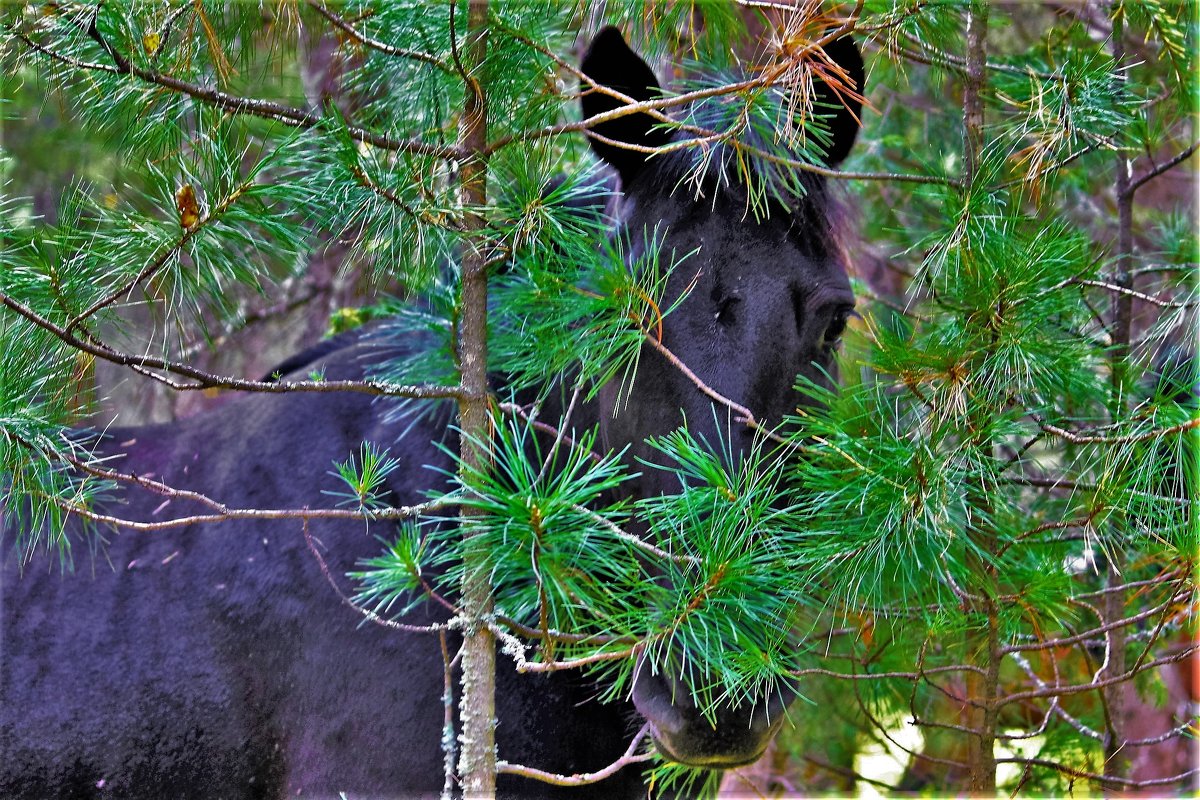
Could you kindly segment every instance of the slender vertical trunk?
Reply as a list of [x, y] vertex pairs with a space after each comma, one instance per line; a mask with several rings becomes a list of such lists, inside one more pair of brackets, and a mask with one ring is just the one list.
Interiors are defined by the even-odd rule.
[[[479, 154], [487, 141], [487, 102], [477, 69], [486, 56], [487, 0], [469, 0], [466, 42], [461, 58], [466, 74], [465, 104], [459, 124], [458, 144], [467, 154], [460, 168], [460, 194], [465, 234], [463, 244], [458, 349], [462, 394], [459, 405], [461, 462], [466, 469], [486, 467], [486, 452], [469, 440], [486, 441], [491, 437], [487, 369], [487, 258], [481, 234], [485, 221], [480, 213], [486, 200], [486, 165]], [[460, 753], [458, 772], [464, 796], [472, 800], [495, 797], [496, 756], [495, 749], [495, 640], [486, 623], [494, 607], [486, 562], [468, 538], [464, 552], [465, 566], [461, 601], [465, 619], [460, 712]], [[463, 509], [464, 523], [470, 510]]]
[[968, 184], [973, 181], [977, 173], [984, 143], [983, 129], [984, 123], [983, 93], [987, 83], [986, 68], [986, 39], [989, 7], [987, 0], [972, 0], [967, 11], [966, 36], [966, 74], [963, 103], [964, 123], [964, 182]]
[[[1125, 153], [1119, 151], [1115, 186], [1118, 228], [1115, 285], [1127, 291], [1116, 291], [1113, 296], [1112, 347], [1110, 353], [1111, 389], [1110, 413], [1115, 421], [1123, 416], [1126, 378], [1126, 366], [1131, 338], [1132, 314], [1132, 296], [1128, 292], [1132, 287], [1133, 231], [1132, 211], [1133, 195], [1130, 189], [1130, 161]], [[1125, 748], [1125, 735], [1128, 686], [1122, 682], [1103, 688], [1106, 726], [1104, 776], [1123, 779], [1128, 777], [1130, 761]], [[1126, 671], [1126, 629], [1118, 628], [1106, 633], [1108, 656], [1107, 676], [1121, 675]], [[1113, 28], [1110, 45], [1115, 67], [1120, 75], [1125, 61], [1123, 38], [1123, 13], [1114, 8]], [[1103, 605], [1104, 622], [1125, 617], [1126, 596], [1122, 590], [1105, 594]], [[1119, 547], [1113, 545], [1107, 553], [1107, 582], [1111, 588], [1122, 583], [1123, 556]], [[1104, 792], [1110, 794], [1115, 790], [1107, 784]]]
[[990, 570], [987, 591], [978, 611], [986, 616], [986, 632], [981, 636], [977, 633], [970, 635], [968, 644], [975, 649], [976, 665], [984, 670], [984, 674], [969, 672], [966, 679], [967, 698], [978, 705], [970, 707], [968, 715], [969, 726], [978, 733], [968, 734], [968, 789], [972, 795], [994, 796], [996, 792], [996, 764], [994, 752], [998, 712], [994, 705], [998, 694], [1000, 660], [997, 613], [991, 589], [994, 584], [994, 576]]
[[[998, 693], [1000, 659], [997, 610], [994, 602], [996, 577], [993, 567], [974, 557], [973, 572], [983, 578], [982, 585], [967, 589], [978, 596], [971, 610], [985, 619], [985, 632], [967, 635], [967, 655], [982, 672], [968, 672], [966, 678], [967, 699], [972, 703], [968, 710], [968, 726], [975, 732], [968, 735], [968, 788], [971, 793], [986, 796], [996, 793], [996, 765], [994, 751], [997, 712], [994, 704]], [[964, 150], [963, 179], [967, 187], [977, 178], [984, 144], [984, 93], [987, 85], [986, 62], [986, 42], [989, 8], [987, 0], [973, 0], [967, 8], [966, 39], [966, 74], [963, 99]], [[980, 548], [987, 553], [995, 550], [995, 541], [991, 531], [977, 529], [970, 532]], [[990, 502], [985, 486], [980, 488], [970, 502], [986, 517]], [[991, 450], [991, 441], [979, 441], [977, 446]]]

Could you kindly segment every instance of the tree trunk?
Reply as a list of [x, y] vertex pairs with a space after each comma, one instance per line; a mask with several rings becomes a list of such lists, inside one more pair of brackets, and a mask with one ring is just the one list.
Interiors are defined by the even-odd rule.
[[984, 142], [984, 107], [983, 93], [987, 83], [986, 68], [986, 39], [989, 7], [986, 0], [974, 0], [967, 8], [966, 41], [966, 76], [963, 101], [964, 123], [964, 183], [970, 185], [977, 173]]
[[[477, 443], [488, 441], [491, 437], [487, 369], [487, 257], [481, 235], [485, 222], [480, 212], [486, 202], [486, 164], [479, 154], [487, 141], [487, 102], [475, 70], [486, 57], [487, 0], [469, 0], [465, 48], [460, 55], [466, 84], [465, 103], [458, 130], [458, 144], [467, 154], [460, 168], [460, 194], [465, 234], [463, 243], [458, 350], [462, 392], [459, 407], [461, 461], [464, 469], [486, 468], [487, 454]], [[494, 798], [496, 770], [495, 733], [495, 640], [486, 623], [494, 607], [486, 561], [468, 537], [464, 552], [465, 566], [461, 602], [465, 620], [462, 668], [458, 775], [465, 798]], [[464, 523], [471, 510], [463, 508]]]
[[[995, 568], [975, 558], [976, 574], [987, 579], [983, 586], [966, 588], [975, 598], [973, 611], [986, 619], [986, 633], [973, 633], [967, 636], [967, 655], [982, 672], [967, 672], [968, 727], [974, 732], [968, 735], [968, 789], [973, 794], [990, 797], [996, 794], [996, 765], [994, 751], [997, 712], [994, 704], [998, 693], [999, 659], [998, 624], [994, 598]], [[968, 5], [966, 29], [966, 75], [963, 98], [963, 182], [966, 191], [977, 177], [984, 141], [984, 92], [987, 83], [986, 66], [986, 40], [989, 8], [986, 0], [976, 0]], [[972, 534], [983, 551], [994, 552], [995, 538], [990, 530], [977, 531]], [[989, 502], [986, 487], [980, 487], [979, 495], [972, 504], [986, 510]], [[980, 442], [980, 447], [991, 448], [991, 442]]]
[[[1118, 230], [1115, 285], [1124, 291], [1116, 291], [1113, 296], [1112, 347], [1110, 353], [1111, 394], [1110, 413], [1115, 422], [1123, 417], [1125, 402], [1126, 365], [1132, 328], [1132, 266], [1133, 248], [1132, 193], [1130, 189], [1130, 160], [1124, 152], [1119, 152], [1115, 183]], [[1128, 685], [1123, 682], [1107, 686], [1102, 690], [1106, 719], [1104, 776], [1121, 779], [1129, 778], [1130, 757], [1125, 742]], [[1107, 632], [1105, 640], [1108, 657], [1107, 677], [1125, 674], [1126, 629], [1122, 627]], [[1115, 9], [1110, 45], [1117, 74], [1122, 76], [1125, 57], [1123, 38], [1123, 12]], [[1102, 624], [1125, 617], [1125, 592], [1113, 591], [1104, 596]], [[1111, 587], [1124, 582], [1121, 549], [1115, 543], [1107, 551], [1107, 583]], [[1120, 791], [1106, 783], [1105, 795]]]

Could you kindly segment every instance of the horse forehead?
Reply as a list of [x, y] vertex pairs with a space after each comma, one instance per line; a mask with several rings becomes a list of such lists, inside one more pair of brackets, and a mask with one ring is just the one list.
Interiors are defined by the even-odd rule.
[[[697, 261], [711, 278], [727, 286], [747, 285], [762, 281], [772, 285], [784, 282], [814, 289], [818, 287], [843, 288], [848, 286], [847, 271], [840, 257], [840, 252], [827, 241], [814, 242], [814, 246], [806, 248], [791, 229], [793, 221], [780, 214], [767, 219], [737, 218], [732, 220], [715, 215], [701, 226], [685, 234], [683, 243], [699, 248], [695, 255]], [[819, 236], [818, 231], [804, 231], [802, 235]], [[692, 234], [692, 241], [687, 240], [688, 233]]]
[[[646, 244], [656, 239], [659, 246], [691, 255], [686, 261], [701, 268], [701, 280], [714, 279], [726, 283], [765, 281], [777, 285], [785, 282], [811, 289], [826, 286], [840, 290], [848, 289], [847, 271], [831, 241], [824, 241], [824, 232], [809, 224], [797, 232], [797, 218], [785, 208], [774, 208], [769, 215], [759, 218], [741, 202], [723, 192], [715, 197], [707, 195], [695, 196], [688, 186], [676, 184], [671, 191], [663, 191], [660, 185], [641, 182], [619, 198], [615, 216], [619, 226], [632, 234], [636, 243], [629, 255], [636, 258]], [[803, 247], [803, 237], [814, 237], [815, 247]], [[684, 269], [690, 277], [697, 271]], [[825, 223], [818, 215], [817, 226]]]

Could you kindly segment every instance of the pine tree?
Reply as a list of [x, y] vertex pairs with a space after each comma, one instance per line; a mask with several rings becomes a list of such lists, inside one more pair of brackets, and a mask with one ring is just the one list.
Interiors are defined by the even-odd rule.
[[[1109, 792], [1146, 786], [1130, 776], [1130, 692], [1155, 684], [1155, 668], [1193, 657], [1197, 410], [1194, 367], [1195, 209], [1185, 201], [1137, 203], [1158, 177], [1187, 169], [1194, 151], [1195, 18], [1187, 4], [1115, 2], [1103, 8], [873, 0], [853, 4], [567, 3], [308, 3], [51, 3], [2, 9], [6, 93], [16, 113], [4, 163], [9, 186], [0, 208], [0, 468], [4, 505], [27, 555], [49, 550], [69, 566], [80, 543], [64, 534], [66, 516], [99, 509], [115, 478], [91, 463], [69, 428], [85, 414], [94, 362], [109, 362], [170, 390], [281, 391], [280, 384], [197, 367], [195, 353], [251, 324], [246, 298], [265, 297], [269, 309], [302, 281], [310, 249], [339, 237], [351, 241], [348, 264], [398, 296], [337, 315], [333, 328], [381, 317], [394, 335], [423, 335], [432, 346], [351, 387], [310, 376], [284, 391], [363, 390], [400, 399], [409, 415], [456, 402], [456, 490], [396, 527], [393, 541], [357, 575], [357, 604], [387, 617], [436, 596], [455, 598], [466, 641], [458, 776], [471, 796], [490, 795], [498, 769], [554, 780], [523, 765], [494, 763], [492, 683], [497, 652], [527, 670], [591, 669], [615, 696], [629, 689], [636, 652], [693, 664], [695, 699], [709, 708], [783, 682], [852, 694], [865, 725], [886, 735], [898, 717], [965, 747], [943, 789], [1060, 791], [1085, 778]], [[859, 312], [843, 345], [841, 387], [801, 386], [822, 404], [799, 412], [740, 464], [683, 428], [651, 442], [679, 479], [679, 493], [616, 505], [602, 500], [632, 469], [569, 421], [574, 402], [633, 369], [655, 323], [672, 312], [661, 283], [675, 263], [651, 251], [631, 271], [599, 221], [576, 211], [605, 192], [588, 156], [574, 99], [587, 84], [570, 55], [580, 33], [618, 22], [653, 51], [687, 55], [673, 95], [660, 103], [697, 148], [716, 140], [778, 166], [783, 186], [819, 160], [823, 122], [804, 101], [830, 31], [854, 33], [872, 56], [863, 147], [832, 179], [844, 185], [862, 228], [859, 263], [877, 259], [891, 280], [858, 276]], [[34, 151], [34, 89], [78, 117], [63, 138], [94, 163], [120, 162], [118, 175], [92, 164], [48, 215], [23, 193]], [[392, 510], [375, 495], [391, 455], [366, 447], [335, 466], [338, 498], [362, 518], [387, 519]], [[301, 49], [335, 41], [347, 103], [305, 94]], [[516, 402], [516, 389], [550, 398], [564, 373], [575, 377], [559, 420]], [[688, 91], [723, 96], [722, 114], [688, 115]], [[685, 781], [682, 769], [659, 763], [657, 782]], [[152, 306], [148, 333], [127, 321]], [[553, 449], [538, 449], [537, 430], [552, 430]], [[506, 375], [504, 394], [493, 395], [489, 374]], [[626, 530], [632, 517], [645, 521], [645, 539]], [[1040, 699], [1031, 717], [1008, 712]], [[791, 80], [787, 97], [763, 87]]]

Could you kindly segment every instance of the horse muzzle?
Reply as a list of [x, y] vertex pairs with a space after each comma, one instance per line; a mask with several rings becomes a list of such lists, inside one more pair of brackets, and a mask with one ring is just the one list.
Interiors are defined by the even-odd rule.
[[706, 716], [696, 704], [689, 689], [682, 680], [654, 670], [643, 654], [639, 659], [632, 691], [633, 704], [649, 724], [652, 737], [659, 752], [668, 759], [688, 766], [712, 769], [729, 769], [752, 763], [760, 757], [784, 721], [787, 705], [796, 696], [792, 690], [780, 688], [761, 698], [736, 704], [719, 704], [712, 715]]

